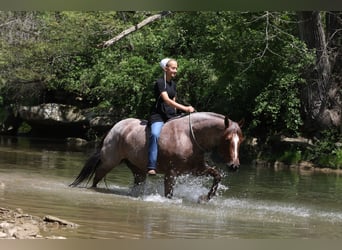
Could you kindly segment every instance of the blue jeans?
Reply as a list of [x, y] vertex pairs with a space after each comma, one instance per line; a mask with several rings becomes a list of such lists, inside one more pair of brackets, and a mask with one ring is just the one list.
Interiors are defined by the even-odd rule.
[[149, 141], [148, 163], [148, 169], [156, 169], [157, 167], [158, 147], [158, 141], [161, 130], [164, 124], [164, 122], [155, 122], [151, 124], [150, 136]]

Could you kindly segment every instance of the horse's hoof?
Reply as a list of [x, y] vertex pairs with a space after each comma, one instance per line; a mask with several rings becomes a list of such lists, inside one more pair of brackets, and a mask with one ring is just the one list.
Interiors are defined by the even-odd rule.
[[210, 200], [209, 199], [207, 195], [201, 195], [198, 199], [198, 203], [201, 204], [206, 203]]

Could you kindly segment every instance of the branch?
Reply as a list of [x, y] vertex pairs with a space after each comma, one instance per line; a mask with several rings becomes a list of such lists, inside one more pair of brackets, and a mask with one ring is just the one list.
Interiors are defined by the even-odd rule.
[[12, 20], [5, 23], [1, 24], [0, 23], [0, 27], [9, 25], [10, 24], [17, 21], [18, 20]]
[[125, 37], [131, 33], [138, 30], [146, 25], [162, 18], [163, 17], [168, 15], [172, 13], [169, 11], [165, 11], [160, 13], [149, 17], [145, 19], [136, 25], [132, 26], [129, 28], [125, 30], [113, 38], [109, 40], [105, 41], [98, 45], [98, 47], [108, 47], [112, 45]]

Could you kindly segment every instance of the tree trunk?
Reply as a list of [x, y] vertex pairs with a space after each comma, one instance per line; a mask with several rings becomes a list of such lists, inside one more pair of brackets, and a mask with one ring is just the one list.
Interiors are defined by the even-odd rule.
[[301, 39], [306, 43], [309, 49], [315, 49], [316, 53], [316, 63], [307, 74], [307, 84], [302, 90], [302, 104], [304, 117], [305, 127], [308, 132], [318, 132], [325, 129], [341, 127], [341, 82], [337, 79], [341, 74], [340, 64], [341, 46], [337, 43], [340, 42], [341, 24], [336, 13], [327, 14], [326, 30], [324, 29], [321, 14], [317, 11], [306, 11], [298, 13], [299, 21], [299, 30]]

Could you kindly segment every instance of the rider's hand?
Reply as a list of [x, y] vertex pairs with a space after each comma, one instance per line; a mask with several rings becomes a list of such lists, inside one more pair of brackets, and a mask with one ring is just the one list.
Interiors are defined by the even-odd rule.
[[195, 110], [192, 106], [188, 106], [186, 112], [190, 113], [195, 112]]

